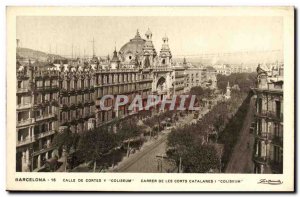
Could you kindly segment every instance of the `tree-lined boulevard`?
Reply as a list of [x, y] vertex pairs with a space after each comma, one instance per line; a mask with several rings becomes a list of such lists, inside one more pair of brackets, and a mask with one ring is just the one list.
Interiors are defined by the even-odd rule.
[[[240, 74], [242, 75], [234, 75], [232, 79], [230, 77], [219, 77], [218, 85], [220, 90], [204, 89], [200, 87], [196, 87], [192, 88], [190, 94], [196, 95], [201, 111], [141, 111], [136, 114], [121, 120], [114, 120], [111, 124], [80, 134], [76, 134], [71, 132], [67, 129], [56, 136], [54, 141], [59, 148], [63, 151], [63, 155], [59, 160], [62, 164], [57, 171], [68, 171], [77, 172], [81, 171], [100, 172], [194, 172], [198, 173], [213, 172], [235, 172], [233, 168], [239, 171], [251, 171], [251, 167], [247, 164], [240, 166], [238, 161], [241, 155], [239, 153], [241, 149], [247, 157], [247, 162], [251, 162], [252, 147], [245, 148], [246, 141], [251, 137], [248, 131], [252, 120], [252, 112], [253, 102], [250, 106], [251, 95], [246, 88], [252, 84], [251, 79], [252, 75]], [[223, 88], [224, 80], [234, 80], [238, 82], [237, 86], [241, 85], [244, 90], [232, 90], [230, 98], [224, 99]], [[249, 80], [246, 82], [239, 81], [245, 77]], [[250, 141], [250, 146], [252, 146], [254, 140]], [[249, 167], [241, 167], [247, 165]]]

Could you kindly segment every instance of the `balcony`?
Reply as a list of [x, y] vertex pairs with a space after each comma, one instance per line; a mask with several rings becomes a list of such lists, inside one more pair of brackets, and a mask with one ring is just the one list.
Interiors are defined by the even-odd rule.
[[272, 119], [279, 121], [281, 121], [282, 123], [283, 119], [283, 113], [278, 114], [275, 112], [270, 111], [267, 113], [268, 117], [270, 117]]
[[47, 119], [54, 118], [55, 116], [56, 115], [52, 113], [50, 114], [44, 115], [36, 117], [36, 121], [39, 121]]
[[276, 112], [272, 111], [262, 111], [260, 112], [256, 112], [256, 116], [260, 117], [267, 118], [278, 121], [281, 121], [282, 123], [283, 119], [283, 113], [277, 114]]
[[257, 88], [253, 88], [253, 91], [259, 93], [270, 93], [282, 95], [283, 94], [283, 90], [282, 89], [278, 89], [272, 88], [273, 89], [266, 87], [268, 86], [260, 86]]
[[272, 144], [277, 145], [282, 147], [283, 145], [283, 137], [277, 136], [273, 136], [272, 139]]
[[61, 88], [63, 89], [60, 89], [60, 93], [61, 95], [68, 94], [69, 90], [65, 88]]
[[182, 78], [186, 76], [183, 74], [178, 74], [176, 76], [175, 74], [175, 79], [178, 78]]
[[33, 138], [27, 138], [25, 139], [21, 140], [23, 141], [17, 141], [17, 147], [18, 147], [29, 144], [35, 141], [35, 139]]
[[68, 109], [69, 108], [68, 104], [64, 103], [60, 104], [59, 103], [59, 107], [62, 109]]
[[154, 72], [167, 72], [171, 71], [171, 69], [166, 67], [155, 67], [154, 70]]
[[177, 91], [178, 90], [183, 90], [184, 88], [184, 86], [176, 86], [175, 90]]
[[255, 155], [253, 158], [254, 162], [262, 164], [266, 164], [268, 159], [266, 158], [268, 157], [264, 156]]
[[17, 105], [17, 109], [20, 110], [30, 108], [33, 106], [31, 103], [25, 103], [27, 104], [22, 103], [24, 104], [19, 104]]
[[263, 140], [269, 140], [270, 138], [269, 134], [266, 132], [259, 132], [255, 134], [255, 137], [260, 139]]
[[59, 89], [57, 85], [54, 85], [50, 86], [40, 86], [35, 89], [38, 91], [49, 92], [58, 91]]
[[55, 130], [48, 130], [50, 131], [43, 132], [36, 135], [36, 139], [38, 139], [49, 136], [55, 134]]
[[36, 151], [31, 155], [34, 156], [35, 156], [39, 155], [43, 153], [45, 153], [56, 148], [54, 145], [53, 147], [51, 143], [49, 144], [44, 144], [42, 148], [42, 149]]
[[17, 122], [17, 126], [25, 126], [30, 124], [33, 123], [33, 119], [31, 118], [25, 120], [21, 120]]
[[29, 91], [28, 88], [17, 88], [17, 93], [25, 93]]
[[146, 78], [148, 79], [140, 79], [139, 82], [152, 82], [154, 80], [150, 78]]

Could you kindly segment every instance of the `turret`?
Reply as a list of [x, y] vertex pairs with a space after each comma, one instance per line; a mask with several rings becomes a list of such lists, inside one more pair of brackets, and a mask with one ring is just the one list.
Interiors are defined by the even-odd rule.
[[[148, 28], [147, 32], [145, 34], [147, 41], [152, 41], [152, 33], [149, 28]], [[137, 31], [137, 33], [138, 33], [138, 32]]]
[[120, 61], [117, 54], [116, 47], [113, 53], [113, 56], [110, 62], [111, 68], [114, 69], [118, 69], [119, 67]]
[[159, 59], [160, 57], [160, 65], [163, 66], [170, 66], [171, 64], [171, 59], [172, 57], [170, 49], [168, 43], [168, 37], [165, 35], [162, 39], [163, 42], [161, 51], [160, 52]]
[[185, 57], [184, 56], [183, 62], [183, 66], [185, 69], [189, 69], [188, 68], [187, 62]]
[[152, 66], [154, 62], [154, 58], [155, 58], [157, 54], [155, 50], [154, 46], [152, 42], [152, 33], [149, 28], [145, 34], [146, 38], [146, 41], [144, 45], [143, 52], [144, 56], [143, 61], [143, 67], [148, 67]]

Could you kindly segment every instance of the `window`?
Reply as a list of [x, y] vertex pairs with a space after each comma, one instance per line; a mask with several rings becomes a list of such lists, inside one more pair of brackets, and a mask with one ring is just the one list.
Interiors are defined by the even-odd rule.
[[279, 119], [280, 118], [281, 112], [281, 102], [279, 101], [275, 101], [276, 105], [276, 115]]
[[18, 88], [21, 88], [22, 86], [22, 81], [18, 81]]
[[74, 87], [76, 90], [77, 86], [77, 81], [74, 81]]
[[67, 81], [67, 90], [70, 90], [70, 81]]
[[261, 113], [262, 109], [262, 98], [259, 98], [258, 101], [257, 105], [258, 111], [258, 113]]
[[280, 147], [274, 146], [274, 162], [279, 163], [283, 162], [282, 161], [282, 149], [281, 151]]
[[258, 134], [261, 134], [262, 130], [262, 122], [260, 118], [257, 122], [258, 130], [257, 129]]
[[50, 122], [49, 125], [49, 130], [52, 130], [52, 122]]
[[21, 104], [22, 98], [21, 96], [18, 96], [17, 103], [19, 106]]

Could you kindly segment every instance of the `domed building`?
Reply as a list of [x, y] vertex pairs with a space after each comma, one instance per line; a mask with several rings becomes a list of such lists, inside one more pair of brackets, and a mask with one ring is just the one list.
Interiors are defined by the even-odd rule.
[[140, 35], [138, 29], [135, 37], [121, 47], [119, 54], [121, 58], [122, 62], [129, 64], [137, 57], [141, 57], [144, 55], [143, 50], [146, 40], [142, 39]]
[[135, 37], [121, 47], [119, 54], [123, 66], [133, 66], [133, 67], [137, 65], [142, 67], [145, 68], [153, 66], [155, 61], [155, 56], [156, 58], [157, 54], [152, 41], [152, 33], [149, 28], [145, 34], [146, 38], [146, 39], [141, 38], [139, 31], [137, 30]]

